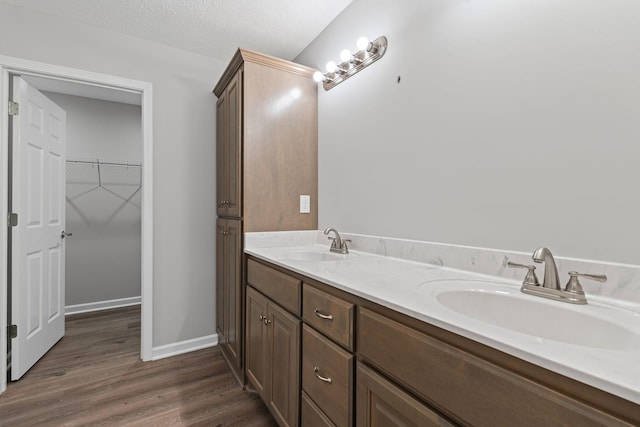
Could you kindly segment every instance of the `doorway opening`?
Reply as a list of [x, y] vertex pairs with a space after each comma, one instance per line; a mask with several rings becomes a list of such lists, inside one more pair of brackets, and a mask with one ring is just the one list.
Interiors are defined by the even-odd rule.
[[[141, 283], [141, 360], [151, 360], [152, 354], [152, 221], [153, 217], [152, 212], [152, 131], [151, 118], [152, 88], [150, 83], [119, 78], [112, 76], [7, 57], [0, 56], [0, 116], [1, 131], [0, 146], [0, 206], [8, 213], [10, 169], [9, 164], [9, 116], [8, 107], [9, 101], [10, 75], [20, 75], [35, 81], [39, 80], [80, 91], [79, 93], [67, 92], [67, 94], [102, 99], [104, 96], [138, 98], [141, 110], [142, 167], [137, 170], [140, 183], [139, 205], [142, 213], [140, 229], [141, 239], [140, 271]], [[10, 267], [4, 255], [0, 261], [0, 373], [0, 393], [6, 389], [7, 354], [7, 327], [9, 298], [7, 277]], [[0, 247], [8, 248], [8, 228], [2, 225], [0, 232]], [[114, 198], [129, 204], [136, 195], [135, 191], [125, 197], [114, 191]], [[7, 215], [7, 227], [11, 218]]]

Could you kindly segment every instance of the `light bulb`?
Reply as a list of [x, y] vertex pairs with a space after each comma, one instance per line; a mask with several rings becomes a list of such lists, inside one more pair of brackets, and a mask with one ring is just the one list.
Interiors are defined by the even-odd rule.
[[348, 49], [343, 49], [340, 54], [340, 58], [342, 62], [348, 62], [351, 57], [351, 51]]
[[332, 61], [328, 61], [330, 62], [327, 62], [326, 67], [327, 72], [332, 73], [336, 71], [337, 67], [336, 63]]
[[317, 71], [313, 74], [313, 77], [314, 81], [319, 82], [321, 82], [324, 78], [323, 72]]
[[368, 48], [369, 44], [369, 40], [365, 36], [361, 37], [357, 40], [357, 48], [360, 50], [365, 50]]

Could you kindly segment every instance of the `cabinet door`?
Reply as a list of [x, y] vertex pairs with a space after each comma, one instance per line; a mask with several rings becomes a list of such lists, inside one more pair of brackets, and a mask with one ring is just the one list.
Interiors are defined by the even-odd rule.
[[241, 368], [242, 320], [242, 275], [241, 220], [225, 220], [226, 226], [226, 233], [224, 241], [225, 265], [225, 280], [228, 284], [228, 301], [229, 301], [227, 313], [227, 339], [230, 355], [234, 362], [237, 368]]
[[241, 217], [241, 179], [242, 163], [241, 159], [242, 153], [241, 147], [242, 139], [242, 70], [241, 68], [230, 82], [226, 90], [227, 94], [227, 109], [225, 121], [227, 126], [226, 147], [226, 184], [227, 190], [226, 200], [227, 202], [225, 216]]
[[241, 376], [242, 311], [241, 262], [242, 258], [241, 247], [241, 220], [218, 219], [217, 224], [217, 310], [217, 315], [219, 339], [219, 345], [237, 375]]
[[216, 123], [217, 129], [216, 133], [217, 201], [217, 216], [234, 217], [239, 218], [241, 214], [241, 167], [242, 115], [242, 71], [240, 70], [231, 80], [219, 98], [217, 104]]
[[226, 178], [227, 174], [226, 145], [227, 147], [227, 116], [226, 112], [227, 108], [227, 92], [223, 91], [216, 104], [216, 193], [217, 215], [223, 217], [226, 213], [226, 204], [228, 183]]
[[245, 360], [247, 378], [251, 383], [264, 401], [268, 401], [267, 394], [268, 389], [267, 384], [268, 379], [267, 374], [267, 326], [265, 322], [267, 318], [267, 299], [251, 287], [247, 287], [246, 300], [246, 351]]
[[300, 363], [300, 320], [287, 312], [276, 304], [269, 302], [269, 318], [267, 322], [269, 332], [269, 349], [268, 353], [270, 370], [269, 397], [267, 401], [275, 417], [281, 426], [298, 426], [300, 383], [299, 379]]
[[228, 299], [229, 292], [228, 289], [228, 284], [225, 280], [225, 248], [224, 244], [226, 239], [226, 221], [218, 219], [217, 223], [216, 242], [216, 327], [218, 335], [218, 342], [220, 346], [227, 344], [227, 333], [228, 329], [226, 320], [228, 316], [227, 313], [229, 304]]
[[358, 363], [357, 373], [356, 412], [357, 427], [371, 427], [375, 426], [396, 427], [441, 427], [453, 425], [421, 403], [366, 366]]

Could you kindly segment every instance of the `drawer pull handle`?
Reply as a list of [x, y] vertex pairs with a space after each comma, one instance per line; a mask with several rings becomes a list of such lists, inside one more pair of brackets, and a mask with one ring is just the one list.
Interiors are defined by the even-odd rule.
[[329, 378], [321, 376], [318, 372], [319, 372], [319, 368], [316, 366], [314, 366], [313, 372], [314, 370], [314, 375], [320, 380], [327, 383], [332, 384], [332, 378]]
[[314, 309], [314, 313], [315, 313], [317, 317], [327, 320], [333, 320], [333, 316], [330, 314], [325, 314], [321, 313], [317, 307]]

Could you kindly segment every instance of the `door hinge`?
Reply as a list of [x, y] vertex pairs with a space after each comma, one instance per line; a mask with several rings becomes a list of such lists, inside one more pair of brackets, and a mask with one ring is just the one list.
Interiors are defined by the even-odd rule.
[[18, 225], [18, 214], [16, 213], [8, 213], [8, 227], [14, 227]]
[[19, 103], [9, 100], [9, 116], [14, 116], [19, 115]]
[[17, 325], [13, 324], [14, 325], [8, 325], [7, 328], [7, 334], [9, 339], [13, 339], [17, 338], [17, 334], [18, 328], [17, 330]]

